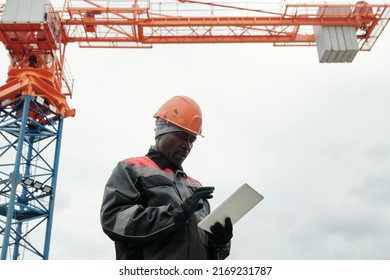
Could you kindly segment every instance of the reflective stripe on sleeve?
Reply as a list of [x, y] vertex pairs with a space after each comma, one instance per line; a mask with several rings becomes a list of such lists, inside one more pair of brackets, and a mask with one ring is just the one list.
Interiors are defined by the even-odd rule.
[[128, 223], [130, 218], [139, 206], [135, 205], [131, 207], [122, 212], [120, 212], [117, 216], [113, 230], [113, 232], [118, 233], [116, 234], [124, 235], [125, 233], [126, 227]]

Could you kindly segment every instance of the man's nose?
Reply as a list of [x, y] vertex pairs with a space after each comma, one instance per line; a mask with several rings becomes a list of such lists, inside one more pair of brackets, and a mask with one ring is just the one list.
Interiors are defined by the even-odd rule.
[[189, 139], [185, 138], [183, 138], [182, 141], [181, 145], [183, 146], [181, 147], [188, 149], [189, 151], [192, 147], [192, 144]]

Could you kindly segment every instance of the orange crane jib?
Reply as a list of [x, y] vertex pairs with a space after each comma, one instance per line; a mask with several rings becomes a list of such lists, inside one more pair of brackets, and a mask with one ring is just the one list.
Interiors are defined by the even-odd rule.
[[155, 44], [234, 43], [271, 43], [276, 46], [315, 46], [317, 41], [312, 26], [346, 26], [355, 28], [359, 50], [370, 51], [390, 19], [390, 4], [370, 5], [363, 1], [352, 4], [288, 4], [282, 7], [262, 8], [260, 3], [253, 7], [248, 7], [246, 3], [239, 6], [191, 1], [182, 1], [171, 3], [157, 3], [147, 0], [122, 3], [120, 7], [116, 1], [66, 0], [62, 9], [54, 9], [50, 4], [45, 6], [45, 12], [42, 20], [32, 21], [22, 21], [5, 19], [8, 4], [0, 6], [0, 39], [10, 54], [10, 65], [6, 84], [0, 88], [0, 101], [18, 98], [24, 94], [41, 96], [64, 116], [74, 116], [75, 110], [69, 108], [66, 101], [67, 97], [72, 97], [73, 79], [66, 75], [65, 60], [65, 49], [67, 44], [77, 42], [81, 48], [149, 48]]

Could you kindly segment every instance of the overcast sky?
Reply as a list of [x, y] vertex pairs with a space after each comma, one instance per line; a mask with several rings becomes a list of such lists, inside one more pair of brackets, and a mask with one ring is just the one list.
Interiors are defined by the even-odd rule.
[[[186, 172], [206, 185], [216, 186], [214, 198], [210, 202], [214, 208], [243, 183], [247, 183], [264, 195], [265, 199], [235, 225], [230, 259], [390, 259], [390, 78], [388, 68], [390, 61], [390, 27], [381, 36], [371, 52], [359, 52], [352, 64], [319, 64], [316, 47], [274, 47], [269, 44], [189, 45], [155, 45], [153, 49], [96, 49], [81, 49], [75, 44], [68, 46], [66, 57], [75, 80], [74, 96], [68, 104], [77, 110], [76, 117], [65, 119], [50, 254], [50, 259], [111, 259], [115, 258], [113, 243], [100, 229], [99, 214], [104, 185], [117, 162], [128, 157], [144, 155], [154, 142], [154, 120], [152, 116], [163, 102], [175, 95], [187, 95], [195, 99], [203, 110], [203, 138], [198, 138], [190, 155], [183, 165]], [[0, 73], [4, 84], [8, 65], [7, 52], [1, 46], [0, 61]]]

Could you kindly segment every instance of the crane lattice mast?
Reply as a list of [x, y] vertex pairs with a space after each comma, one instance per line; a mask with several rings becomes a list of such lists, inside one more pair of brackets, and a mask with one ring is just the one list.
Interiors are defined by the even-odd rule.
[[370, 51], [390, 20], [390, 6], [386, 4], [369, 4], [363, 1], [352, 4], [287, 4], [268, 7], [264, 2], [247, 4], [201, 2], [193, 0], [183, 0], [175, 2], [157, 2], [149, 0], [65, 0], [63, 8], [55, 9], [48, 0], [7, 0], [5, 4], [0, 4], [0, 40], [8, 51], [10, 61], [6, 82], [0, 88], [0, 233], [1, 259], [21, 259], [28, 255], [41, 259], [48, 259], [60, 154], [64, 118], [75, 116], [75, 110], [67, 105], [73, 91], [73, 80], [66, 66], [65, 51], [68, 43], [78, 43], [81, 48], [149, 48], [157, 44], [271, 43], [276, 46], [317, 46], [320, 62], [352, 62], [358, 51]]

